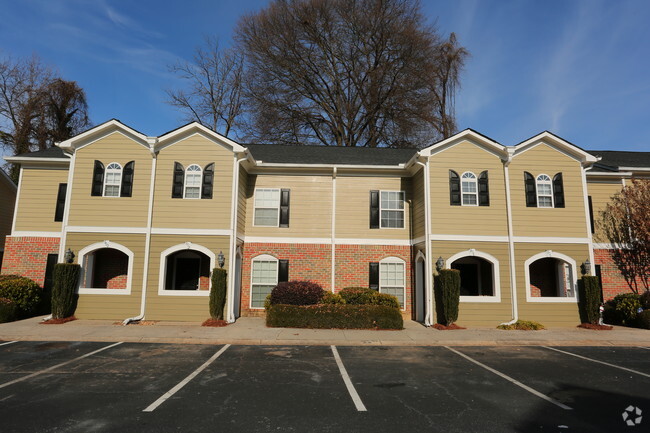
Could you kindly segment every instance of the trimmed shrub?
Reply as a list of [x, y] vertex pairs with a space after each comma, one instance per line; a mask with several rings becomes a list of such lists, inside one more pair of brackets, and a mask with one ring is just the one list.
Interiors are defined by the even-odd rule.
[[27, 317], [36, 313], [43, 299], [43, 289], [31, 279], [25, 277], [13, 275], [5, 275], [0, 281], [0, 298], [6, 298], [13, 301], [17, 309], [17, 313], [18, 317]]
[[597, 324], [599, 319], [600, 293], [601, 293], [599, 281], [597, 276], [589, 276], [585, 275], [578, 281], [579, 299], [579, 310], [581, 323]]
[[498, 329], [507, 330], [542, 330], [546, 328], [543, 325], [537, 322], [531, 321], [522, 320], [518, 320], [518, 321], [512, 324], [508, 325], [501, 325], [497, 326]]
[[645, 291], [644, 293], [640, 295], [640, 299], [641, 307], [645, 310], [650, 310], [650, 291]]
[[287, 282], [282, 282], [272, 289], [270, 301], [271, 305], [311, 305], [318, 304], [322, 299], [324, 292], [321, 286], [310, 281], [289, 281]]
[[227, 282], [227, 270], [220, 268], [214, 268], [212, 275], [212, 287], [210, 292], [209, 307], [211, 318], [218, 320], [224, 320], [224, 308], [226, 300]]
[[619, 324], [627, 326], [634, 326], [636, 319], [638, 309], [641, 307], [640, 296], [633, 293], [626, 293], [624, 294], [619, 294], [611, 301], [614, 307], [616, 324]]
[[646, 329], [650, 329], [650, 309], [643, 311], [637, 315], [637, 325], [639, 328]]
[[53, 319], [63, 319], [73, 316], [77, 306], [78, 294], [76, 293], [79, 280], [80, 268], [80, 264], [64, 263], [59, 263], [54, 266], [53, 278], [52, 301], [52, 315]]
[[460, 293], [460, 271], [452, 269], [442, 269], [434, 279], [434, 290], [436, 306], [437, 322], [443, 325], [448, 326], [455, 322], [458, 318]]
[[342, 297], [346, 304], [353, 305], [383, 305], [399, 309], [400, 307], [399, 302], [395, 296], [379, 292], [370, 288], [356, 287], [349, 287], [341, 290], [338, 294]]
[[0, 298], [0, 323], [10, 322], [16, 319], [17, 313], [17, 308], [15, 304], [12, 300], [5, 298]]
[[343, 329], [403, 329], [403, 321], [402, 316], [398, 309], [382, 305], [360, 305], [321, 304], [305, 306], [285, 305], [271, 305], [267, 311], [266, 324], [270, 327], [284, 327], [330, 329], [334, 328]]
[[325, 291], [322, 298], [321, 299], [320, 303], [323, 304], [346, 304], [346, 302], [338, 293], [334, 293], [327, 291]]

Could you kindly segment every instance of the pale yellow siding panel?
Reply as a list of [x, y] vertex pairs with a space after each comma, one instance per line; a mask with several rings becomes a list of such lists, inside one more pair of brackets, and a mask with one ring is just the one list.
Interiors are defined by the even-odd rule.
[[[232, 151], [211, 141], [199, 134], [195, 134], [179, 142], [161, 150], [158, 155], [157, 160], [154, 200], [153, 227], [160, 228], [217, 229], [230, 229], [232, 193], [233, 161], [234, 157]], [[174, 165], [175, 161], [181, 163], [185, 169], [192, 164], [197, 164], [202, 168], [211, 163], [215, 164], [212, 199], [193, 199], [171, 198], [173, 181]]]
[[[331, 236], [332, 188], [332, 176], [299, 175], [295, 176], [264, 174], [250, 176], [248, 182], [246, 216], [246, 236], [278, 237], [299, 237], [322, 238]], [[254, 225], [254, 191], [259, 188], [267, 188], [290, 189], [290, 206], [289, 227], [260, 227]]]
[[[510, 168], [510, 179], [514, 236], [588, 237], [588, 229], [585, 213], [581, 166], [579, 162], [559, 151], [545, 144], [541, 144], [513, 158]], [[536, 177], [540, 174], [546, 174], [552, 178], [560, 171], [563, 175], [565, 208], [548, 208], [526, 207], [524, 177], [526, 171]]]
[[120, 244], [131, 250], [134, 256], [130, 295], [91, 295], [83, 294], [79, 296], [78, 306], [75, 314], [76, 318], [92, 319], [104, 319], [120, 321], [130, 317], [137, 316], [140, 312], [140, 307], [145, 250], [145, 235], [141, 234], [68, 233], [65, 248], [70, 248], [76, 255], [83, 248], [93, 244], [107, 240], [111, 242]]
[[619, 179], [613, 179], [611, 180], [588, 180], [588, 194], [592, 199], [592, 204], [594, 224], [595, 231], [593, 240], [596, 242], [607, 243], [608, 241], [605, 237], [600, 227], [600, 223], [602, 216], [602, 212], [615, 194], [621, 191], [622, 187], [622, 181]]
[[[411, 216], [413, 203], [412, 182], [410, 178], [402, 177], [346, 176], [338, 176], [337, 181], [336, 212], [336, 238], [410, 240], [412, 236], [411, 229]], [[395, 191], [405, 191], [404, 228], [390, 228], [370, 229], [370, 190]]]
[[57, 169], [23, 168], [22, 178], [20, 188], [20, 195], [16, 219], [16, 231], [61, 231], [62, 222], [54, 222], [59, 183], [67, 183], [68, 175], [68, 169]]
[[[75, 226], [107, 226], [130, 227], [145, 227], [147, 223], [152, 157], [147, 148], [117, 132], [115, 132], [76, 151], [69, 220], [69, 224]], [[92, 179], [95, 159], [101, 161], [105, 168], [112, 162], [117, 162], [123, 166], [128, 162], [135, 161], [132, 197], [103, 197], [91, 196]]]
[[[431, 178], [430, 189], [432, 207], [431, 212], [431, 222], [432, 232], [438, 234], [483, 235], [502, 236], [507, 235], [507, 215], [504, 174], [503, 165], [500, 158], [494, 154], [469, 141], [465, 140], [458, 144], [432, 156], [429, 161]], [[449, 170], [454, 170], [459, 176], [468, 171], [473, 172], [478, 177], [482, 171], [488, 170], [489, 206], [452, 206], [450, 202], [449, 179]]]

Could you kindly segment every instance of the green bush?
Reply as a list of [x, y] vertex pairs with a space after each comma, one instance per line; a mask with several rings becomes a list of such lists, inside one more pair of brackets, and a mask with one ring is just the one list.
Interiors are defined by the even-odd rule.
[[267, 311], [266, 324], [270, 327], [283, 327], [329, 329], [335, 328], [342, 329], [403, 329], [403, 320], [399, 309], [382, 305], [353, 305], [331, 304], [319, 304], [307, 306], [283, 305], [270, 305]]
[[344, 299], [337, 293], [333, 293], [328, 291], [325, 291], [322, 298], [321, 299], [320, 303], [323, 304], [344, 304], [346, 303]]
[[597, 276], [589, 276], [585, 275], [578, 281], [579, 299], [579, 310], [581, 323], [597, 324], [599, 319], [599, 315], [600, 297], [601, 293], [599, 281]]
[[636, 319], [638, 309], [641, 307], [640, 298], [639, 294], [629, 293], [617, 295], [611, 302], [613, 305], [615, 312], [615, 324], [620, 324], [626, 326], [634, 326]]
[[316, 283], [309, 281], [292, 280], [280, 283], [271, 290], [271, 305], [283, 304], [288, 305], [311, 305], [318, 304], [322, 298], [324, 291], [321, 286]]
[[339, 294], [348, 305], [383, 305], [399, 309], [400, 306], [399, 302], [395, 296], [379, 292], [373, 289], [358, 287], [349, 287], [341, 290]]
[[17, 308], [15, 304], [12, 300], [5, 298], [0, 298], [0, 323], [10, 322], [16, 319], [17, 315]]
[[61, 319], [73, 316], [76, 309], [78, 297], [77, 293], [80, 271], [80, 265], [69, 263], [59, 263], [54, 266], [53, 278], [52, 301], [52, 317], [55, 319]]
[[13, 275], [7, 275], [0, 279], [0, 298], [6, 298], [13, 301], [17, 309], [17, 313], [18, 317], [29, 317], [36, 313], [43, 300], [43, 289], [31, 279], [25, 277]]
[[437, 322], [443, 325], [448, 326], [455, 322], [458, 318], [460, 293], [460, 271], [452, 269], [442, 269], [434, 279], [434, 290], [436, 306]]
[[537, 322], [523, 320], [519, 320], [513, 324], [507, 325], [503, 324], [496, 327], [499, 329], [506, 330], [542, 330], [546, 328], [543, 325]]
[[212, 274], [212, 287], [210, 292], [209, 307], [211, 318], [218, 320], [224, 320], [224, 308], [226, 300], [227, 282], [227, 273], [225, 269], [219, 268], [214, 268]]
[[645, 310], [649, 310], [650, 308], [650, 291], [645, 291], [644, 293], [640, 295], [640, 299], [641, 307]]
[[637, 315], [637, 325], [639, 328], [646, 329], [650, 329], [650, 309], [648, 309], [643, 311]]

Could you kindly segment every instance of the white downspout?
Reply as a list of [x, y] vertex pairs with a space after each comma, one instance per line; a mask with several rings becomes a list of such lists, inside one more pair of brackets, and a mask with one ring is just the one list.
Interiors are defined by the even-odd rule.
[[239, 170], [241, 162], [249, 158], [245, 150], [245, 157], [238, 159], [234, 154], [233, 171], [233, 188], [231, 204], [231, 225], [230, 229], [231, 233], [230, 249], [228, 258], [229, 262], [228, 269], [228, 279], [226, 301], [226, 319], [227, 323], [235, 323], [234, 306], [234, 278], [236, 262], [237, 225], [238, 211], [239, 183]]
[[428, 327], [433, 326], [433, 313], [435, 309], [435, 301], [432, 295], [432, 286], [431, 282], [433, 275], [431, 265], [431, 243], [430, 239], [431, 227], [430, 190], [429, 165], [428, 158], [426, 164], [416, 160], [415, 163], [422, 166], [424, 175], [425, 223], [425, 253], [426, 257], [425, 264], [425, 272], [426, 274], [424, 283], [425, 307], [426, 305], [424, 325]]
[[143, 276], [140, 314], [136, 316], [125, 319], [122, 323], [124, 326], [129, 324], [129, 323], [143, 320], [145, 316], [146, 296], [146, 291], [148, 283], [149, 258], [150, 254], [150, 246], [152, 227], [153, 206], [155, 186], [155, 178], [157, 162], [157, 158], [154, 150], [154, 146], [158, 139], [148, 139], [151, 153], [152, 155], [152, 163], [150, 183], [149, 206], [148, 213], [146, 237], [145, 238], [145, 250]]
[[504, 170], [506, 193], [507, 219], [508, 223], [508, 239], [510, 263], [510, 278], [511, 292], [512, 312], [513, 320], [500, 324], [503, 325], [510, 325], [518, 321], [518, 303], [516, 281], [516, 270], [514, 244], [511, 198], [509, 172], [509, 165], [512, 160], [514, 149], [508, 148], [508, 159], [504, 163]]
[[336, 185], [337, 167], [334, 167], [332, 174], [332, 205], [331, 228], [331, 290], [333, 294], [335, 291], [335, 259], [336, 239], [335, 235], [336, 219]]

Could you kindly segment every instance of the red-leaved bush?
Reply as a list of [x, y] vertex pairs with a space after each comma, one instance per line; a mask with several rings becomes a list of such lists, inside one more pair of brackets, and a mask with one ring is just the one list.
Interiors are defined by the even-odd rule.
[[323, 296], [324, 291], [320, 285], [310, 281], [290, 281], [279, 283], [271, 292], [270, 304], [273, 305], [283, 304], [290, 305], [313, 305], [319, 303]]

